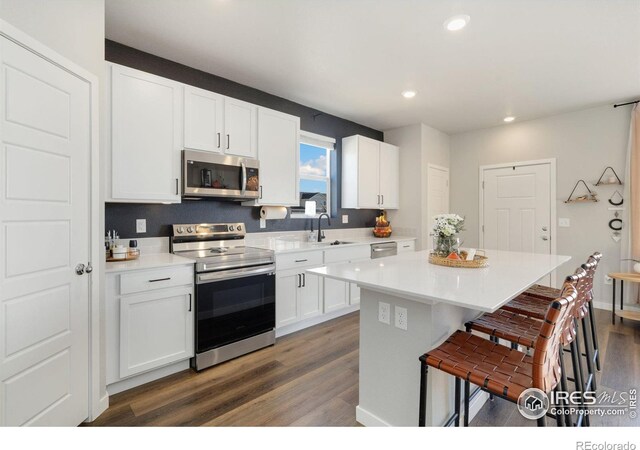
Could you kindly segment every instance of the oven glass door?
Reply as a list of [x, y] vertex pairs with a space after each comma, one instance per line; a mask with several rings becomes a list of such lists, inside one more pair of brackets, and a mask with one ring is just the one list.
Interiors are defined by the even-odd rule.
[[260, 274], [239, 278], [207, 282], [196, 286], [196, 352], [201, 353], [214, 348], [231, 343], [271, 330], [275, 328], [275, 274]]

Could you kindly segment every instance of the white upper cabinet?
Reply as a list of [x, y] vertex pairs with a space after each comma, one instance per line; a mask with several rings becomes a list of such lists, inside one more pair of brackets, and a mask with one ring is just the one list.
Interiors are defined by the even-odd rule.
[[388, 143], [380, 142], [380, 154], [379, 158], [380, 166], [379, 172], [380, 194], [380, 206], [384, 209], [395, 209], [399, 208], [399, 148]]
[[208, 91], [190, 86], [185, 86], [184, 95], [184, 147], [190, 149], [220, 153], [224, 153], [224, 96]]
[[342, 142], [342, 208], [368, 209], [397, 209], [399, 204], [399, 148], [395, 146], [366, 137], [357, 135], [344, 138]]
[[254, 204], [261, 205], [297, 206], [299, 202], [299, 167], [298, 163], [299, 155], [299, 141], [300, 121], [298, 117], [265, 108], [258, 107], [258, 158], [260, 162], [260, 197]]
[[180, 202], [179, 182], [180, 176], [180, 159], [182, 144], [182, 113], [183, 86], [179, 83], [143, 72], [118, 65], [111, 65], [111, 131], [108, 137], [111, 147], [111, 188], [108, 194], [108, 201], [145, 202]]
[[225, 97], [224, 100], [224, 116], [225, 142], [224, 153], [253, 158], [257, 157], [257, 106], [243, 101]]

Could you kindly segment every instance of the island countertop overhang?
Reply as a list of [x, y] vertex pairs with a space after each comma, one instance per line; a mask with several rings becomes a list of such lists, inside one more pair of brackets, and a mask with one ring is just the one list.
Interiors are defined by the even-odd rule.
[[349, 263], [330, 264], [322, 267], [307, 269], [308, 273], [320, 276], [357, 284], [362, 288], [389, 294], [428, 304], [444, 303], [485, 312], [494, 311], [563, 264], [570, 260], [570, 256], [511, 252], [491, 250], [486, 252], [489, 259], [489, 267], [480, 269], [453, 268], [434, 265], [428, 262], [428, 251], [408, 253], [386, 258]]

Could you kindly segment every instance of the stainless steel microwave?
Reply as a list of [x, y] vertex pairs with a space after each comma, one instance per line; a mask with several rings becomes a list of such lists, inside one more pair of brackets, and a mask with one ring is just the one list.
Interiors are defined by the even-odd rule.
[[241, 200], [259, 198], [260, 185], [259, 180], [259, 161], [255, 159], [232, 156], [199, 151], [183, 150], [182, 155], [183, 197], [217, 197]]

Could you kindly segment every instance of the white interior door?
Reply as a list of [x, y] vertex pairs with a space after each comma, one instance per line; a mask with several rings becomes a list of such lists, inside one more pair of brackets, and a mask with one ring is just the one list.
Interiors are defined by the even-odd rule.
[[428, 228], [431, 229], [433, 222], [433, 217], [439, 214], [449, 213], [449, 169], [433, 165], [428, 165], [428, 172], [427, 180], [428, 190], [427, 200], [428, 220]]
[[91, 87], [89, 82], [3, 37], [0, 42], [0, 171], [2, 179], [0, 186], [0, 425], [77, 425], [88, 416], [88, 321], [89, 275], [77, 275], [74, 269], [77, 264], [89, 262], [90, 218]]
[[[551, 163], [524, 165], [483, 169], [483, 226], [481, 232], [483, 238], [482, 247], [487, 249], [539, 253], [551, 253], [551, 230], [552, 226], [551, 217], [552, 200], [551, 195]], [[548, 284], [550, 279], [540, 281]]]

